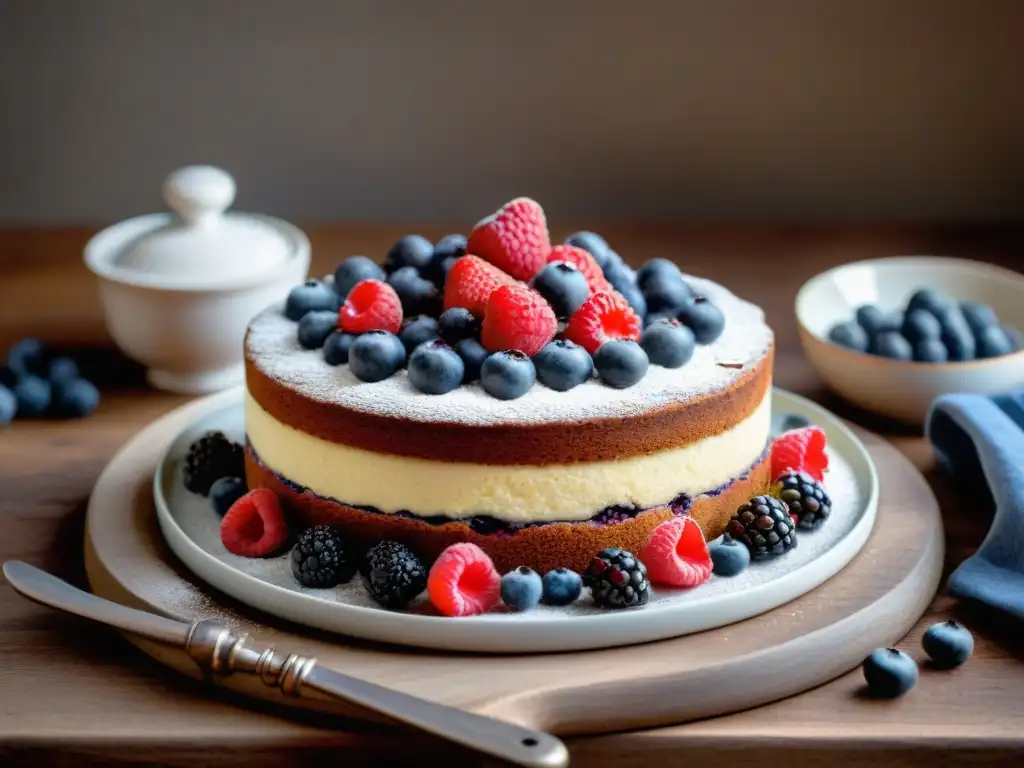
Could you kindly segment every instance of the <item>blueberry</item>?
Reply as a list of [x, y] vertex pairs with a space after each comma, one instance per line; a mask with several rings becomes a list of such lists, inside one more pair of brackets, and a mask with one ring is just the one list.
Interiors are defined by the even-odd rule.
[[941, 331], [941, 339], [946, 349], [948, 361], [968, 361], [974, 359], [976, 352], [976, 344], [974, 335], [959, 306], [951, 303], [939, 316]]
[[604, 272], [606, 278], [613, 288], [623, 296], [638, 315], [642, 318], [647, 314], [648, 310], [647, 302], [642, 292], [637, 285], [635, 275], [629, 267], [622, 263], [616, 254], [614, 260], [609, 259], [609, 263]]
[[885, 330], [900, 332], [905, 317], [905, 313], [899, 310], [893, 312], [885, 315], [876, 332], [877, 334]]
[[57, 357], [50, 361], [47, 370], [47, 377], [50, 382], [55, 385], [64, 385], [80, 377], [79, 367], [74, 360], [68, 357]]
[[52, 396], [52, 390], [50, 382], [40, 377], [33, 375], [23, 375], [11, 390], [17, 399], [18, 408], [17, 417], [38, 416], [45, 412], [50, 407]]
[[858, 307], [855, 313], [855, 319], [857, 324], [870, 336], [879, 331], [885, 323], [886, 316], [877, 305], [869, 304]]
[[6, 360], [6, 366], [19, 376], [31, 374], [38, 375], [44, 373], [47, 353], [46, 347], [40, 340], [32, 338], [25, 338], [20, 340], [9, 350]]
[[860, 352], [865, 352], [868, 347], [869, 339], [868, 334], [860, 323], [850, 321], [836, 324], [829, 330], [828, 338], [832, 343]]
[[407, 366], [410, 383], [421, 392], [433, 395], [440, 395], [451, 391], [462, 383], [465, 367], [461, 358], [449, 345], [438, 339], [420, 344], [410, 355]]
[[782, 415], [781, 423], [781, 427], [780, 431], [786, 431], [803, 428], [803, 427], [812, 426], [812, 421], [802, 415], [790, 413]]
[[486, 349], [476, 339], [468, 338], [456, 343], [454, 348], [464, 363], [464, 382], [468, 383], [479, 379], [482, 365], [489, 355]]
[[671, 261], [661, 258], [656, 258], [645, 263], [638, 271], [636, 275], [636, 284], [646, 295], [649, 283], [655, 279], [667, 282], [675, 281], [683, 282], [683, 277], [678, 267]]
[[942, 312], [951, 305], [952, 300], [947, 297], [943, 294], [935, 289], [925, 288], [917, 291], [911, 296], [907, 304], [906, 313], [908, 315], [917, 309], [922, 309], [938, 317]]
[[1010, 343], [1012, 352], [1020, 351], [1024, 346], [1024, 338], [1018, 329], [1008, 324], [1005, 323], [1000, 326]]
[[962, 314], [972, 332], [976, 335], [980, 334], [986, 327], [998, 324], [998, 319], [994, 310], [989, 306], [983, 303], [975, 301], [962, 301], [959, 305]]
[[948, 361], [949, 357], [947, 348], [940, 339], [922, 339], [914, 345], [913, 354], [913, 361], [929, 363], [944, 363]]
[[696, 344], [693, 332], [686, 326], [673, 319], [657, 321], [645, 329], [642, 334], [640, 343], [652, 364], [667, 368], [677, 368], [687, 363], [692, 357]]
[[941, 339], [942, 326], [935, 314], [923, 308], [916, 308], [906, 313], [901, 330], [904, 337], [913, 345], [925, 339]]
[[608, 260], [603, 270], [606, 272], [610, 270], [623, 270], [633, 283], [636, 283], [636, 273], [626, 264], [618, 253], [611, 249], [608, 249]]
[[713, 565], [713, 573], [719, 576], [728, 577], [735, 576], [747, 568], [750, 563], [750, 551], [745, 545], [726, 534], [719, 541], [708, 546]]
[[695, 340], [700, 344], [709, 344], [715, 341], [723, 332], [725, 325], [725, 318], [721, 311], [712, 303], [704, 297], [698, 296], [681, 308], [677, 314], [677, 318], [694, 332]]
[[947, 669], [955, 668], [963, 664], [972, 654], [974, 647], [974, 641], [971, 632], [957, 622], [952, 620], [932, 625], [926, 632], [922, 641], [924, 650], [931, 659], [936, 667]]
[[545, 386], [559, 392], [567, 391], [589, 380], [593, 372], [593, 362], [589, 353], [582, 347], [568, 340], [559, 339], [546, 344], [533, 358], [538, 380]]
[[905, 653], [894, 648], [882, 648], [872, 652], [862, 665], [863, 672], [870, 693], [875, 696], [886, 698], [894, 698], [904, 695], [914, 687], [918, 679], [918, 668], [913, 659]]
[[583, 249], [590, 253], [603, 271], [606, 269], [609, 257], [609, 247], [604, 238], [594, 232], [583, 231], [574, 234], [566, 239], [565, 243], [569, 245]]
[[215, 513], [222, 518], [237, 500], [247, 493], [246, 483], [239, 477], [222, 477], [214, 482], [211, 486], [209, 496]]
[[362, 254], [346, 258], [337, 268], [334, 274], [334, 290], [343, 302], [353, 287], [360, 282], [367, 279], [372, 279], [382, 281], [386, 280], [385, 271], [375, 262]]
[[320, 310], [315, 310], [304, 315], [298, 325], [298, 342], [305, 349], [320, 349], [326, 340], [338, 327], [339, 315], [338, 311]]
[[350, 348], [357, 337], [343, 332], [339, 330], [332, 333], [325, 341], [323, 345], [323, 354], [325, 362], [329, 365], [334, 366], [348, 363]]
[[444, 237], [434, 245], [430, 262], [422, 269], [422, 276], [431, 281], [440, 288], [446, 281], [447, 275], [451, 267], [458, 258], [465, 254], [467, 242], [465, 235], [451, 234]]
[[502, 600], [510, 609], [519, 612], [529, 610], [539, 603], [542, 595], [543, 587], [541, 577], [533, 570], [525, 566], [521, 566], [501, 576], [500, 588]]
[[386, 257], [384, 267], [386, 272], [390, 274], [405, 267], [412, 267], [418, 270], [427, 267], [433, 255], [434, 247], [430, 241], [420, 235], [413, 234], [405, 236], [392, 246]]
[[1001, 326], [987, 326], [977, 338], [976, 356], [980, 359], [986, 359], [1011, 354], [1014, 350], [1014, 343]]
[[640, 290], [634, 283], [630, 282], [617, 289], [620, 294], [625, 298], [627, 302], [641, 319], [645, 318], [648, 310], [646, 300], [643, 294]]
[[649, 311], [670, 314], [675, 314], [693, 299], [693, 294], [689, 287], [680, 277], [655, 274], [647, 280], [642, 291]]
[[302, 319], [307, 313], [315, 311], [338, 311], [340, 303], [338, 296], [334, 289], [319, 280], [312, 279], [292, 289], [287, 298], [285, 306], [285, 314], [287, 318], [296, 322]]
[[909, 341], [897, 331], [882, 331], [873, 338], [869, 350], [871, 354], [887, 358], [906, 361], [913, 360], [913, 349]]
[[638, 382], [645, 376], [649, 366], [647, 354], [641, 346], [635, 342], [624, 340], [612, 340], [603, 344], [594, 355], [594, 364], [600, 379], [609, 386], [619, 389], [629, 388]]
[[542, 581], [543, 590], [542, 595], [542, 601], [546, 604], [554, 606], [564, 606], [570, 604], [579, 598], [583, 588], [582, 577], [576, 572], [566, 568], [556, 568], [544, 574]]
[[0, 386], [0, 427], [4, 427], [10, 424], [17, 412], [18, 407], [17, 398], [11, 390], [1, 385]]
[[675, 321], [676, 319], [674, 315], [659, 313], [655, 313], [651, 312], [645, 316], [642, 324], [644, 328], [648, 327], [659, 321], [666, 320], [670, 320]]
[[438, 321], [428, 315], [417, 315], [406, 320], [400, 332], [399, 336], [408, 354], [412, 353], [419, 345], [432, 340], [438, 338]]
[[439, 291], [435, 284], [421, 277], [416, 268], [408, 265], [392, 272], [388, 278], [388, 282], [398, 295], [402, 303], [403, 313], [407, 316], [422, 314], [434, 314], [439, 300]]
[[98, 389], [90, 382], [84, 379], [79, 378], [72, 381], [59, 384], [54, 387], [53, 409], [56, 415], [65, 418], [81, 418], [89, 415], [99, 406], [100, 396]]
[[385, 331], [371, 331], [356, 338], [349, 350], [349, 366], [353, 374], [363, 382], [375, 382], [387, 379], [399, 370], [405, 362], [405, 348], [397, 337]]
[[545, 265], [533, 279], [532, 286], [551, 306], [557, 316], [561, 318], [566, 318], [574, 314], [589, 296], [590, 291], [586, 278], [573, 264], [557, 261]]
[[526, 394], [536, 381], [536, 371], [531, 359], [518, 350], [496, 352], [486, 358], [481, 366], [480, 379], [483, 388], [492, 396], [501, 400], [510, 400], [518, 398]]
[[481, 323], [468, 309], [461, 307], [454, 307], [444, 311], [439, 318], [439, 334], [442, 339], [453, 346], [463, 339], [477, 338], [481, 330]]

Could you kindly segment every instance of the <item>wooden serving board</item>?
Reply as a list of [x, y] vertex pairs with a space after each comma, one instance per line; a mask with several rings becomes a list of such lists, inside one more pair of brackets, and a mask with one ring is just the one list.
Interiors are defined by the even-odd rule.
[[[869, 542], [849, 566], [813, 592], [755, 618], [699, 634], [637, 646], [585, 652], [519, 656], [446, 654], [346, 640], [274, 619], [223, 596], [191, 576], [167, 549], [158, 530], [152, 498], [153, 472], [164, 449], [189, 420], [189, 407], [154, 422], [123, 447], [104, 471], [91, 497], [86, 526], [86, 568], [93, 591], [104, 597], [180, 619], [217, 618], [281, 650], [315, 655], [322, 664], [428, 699], [561, 734], [596, 733], [671, 724], [749, 708], [815, 687], [852, 669], [874, 648], [894, 643], [908, 631], [927, 608], [939, 584], [943, 559], [942, 525], [937, 504], [925, 480], [902, 454], [875, 435], [857, 429], [876, 464], [882, 488], [877, 521]], [[230, 677], [224, 684], [240, 693], [351, 716], [370, 717], [367, 713], [327, 702], [287, 699], [255, 682]], [[184, 654], [129, 636], [140, 649], [181, 672], [198, 677], [198, 671]]]

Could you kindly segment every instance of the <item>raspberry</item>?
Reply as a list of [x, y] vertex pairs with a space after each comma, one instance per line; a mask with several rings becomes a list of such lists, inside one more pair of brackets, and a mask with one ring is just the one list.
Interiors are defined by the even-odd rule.
[[444, 310], [460, 307], [467, 309], [479, 319], [484, 316], [488, 300], [493, 292], [503, 285], [514, 284], [513, 278], [475, 255], [465, 255], [457, 260], [451, 268], [446, 279], [444, 293]]
[[374, 279], [366, 279], [353, 286], [340, 311], [339, 324], [342, 330], [351, 334], [360, 334], [375, 330], [379, 330], [397, 334], [401, 328], [403, 317], [401, 302], [395, 290], [385, 282]]
[[823, 481], [824, 472], [828, 469], [828, 458], [825, 451], [827, 440], [824, 432], [817, 425], [786, 431], [774, 440], [771, 451], [771, 474], [773, 482], [788, 471], [805, 472], [819, 482]]
[[445, 616], [466, 616], [486, 612], [500, 601], [500, 576], [489, 557], [476, 545], [469, 543], [458, 543], [450, 546], [441, 553], [430, 570], [427, 580], [427, 592], [434, 606]]
[[518, 280], [529, 281], [546, 262], [551, 248], [545, 216], [539, 204], [528, 198], [518, 198], [507, 203], [494, 214], [479, 222], [468, 237], [467, 253], [476, 254]]
[[559, 245], [553, 247], [548, 258], [548, 263], [559, 261], [569, 263], [576, 267], [584, 276], [592, 294], [604, 292], [611, 293], [614, 289], [604, 276], [602, 269], [592, 255], [583, 249], [569, 245]]
[[537, 292], [521, 286], [510, 285], [501, 287], [493, 293], [488, 303], [483, 323], [481, 341], [487, 351], [518, 350], [531, 357], [536, 354], [554, 337], [558, 326], [557, 319], [551, 307]]
[[647, 567], [649, 576], [652, 582], [678, 587], [695, 587], [708, 580], [713, 568], [713, 563], [701, 529], [693, 519], [678, 517], [662, 523], [655, 529], [649, 542], [639, 555]]
[[233, 504], [221, 522], [220, 533], [222, 542], [227, 549], [234, 554], [247, 557], [266, 557], [275, 553], [284, 545], [288, 538], [287, 525], [281, 505], [275, 493], [268, 489], [263, 488], [250, 491]]
[[597, 293], [588, 298], [576, 313], [571, 317], [564, 333], [565, 337], [583, 347], [592, 355], [605, 342], [615, 339], [620, 339], [636, 341], [640, 338], [641, 324], [639, 317], [622, 296], [616, 293]]

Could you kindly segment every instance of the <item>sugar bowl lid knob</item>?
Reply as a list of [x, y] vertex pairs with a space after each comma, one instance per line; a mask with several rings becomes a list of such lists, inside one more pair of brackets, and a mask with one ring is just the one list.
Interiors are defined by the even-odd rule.
[[218, 220], [235, 199], [236, 185], [232, 176], [224, 170], [209, 165], [195, 165], [181, 168], [171, 173], [165, 181], [163, 187], [164, 202], [189, 226], [200, 226], [209, 224]]

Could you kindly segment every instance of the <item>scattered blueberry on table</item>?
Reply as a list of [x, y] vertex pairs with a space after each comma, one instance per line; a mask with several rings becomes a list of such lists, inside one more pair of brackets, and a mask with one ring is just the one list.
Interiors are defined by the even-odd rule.
[[969, 630], [958, 622], [951, 620], [933, 625], [928, 629], [923, 637], [922, 644], [925, 651], [936, 667], [944, 669], [951, 669], [962, 665], [972, 654], [974, 647], [974, 639]]
[[894, 648], [882, 648], [872, 652], [862, 664], [863, 673], [871, 695], [881, 698], [896, 698], [906, 694], [916, 685], [919, 675], [917, 664], [907, 653]]
[[27, 338], [19, 341], [9, 350], [0, 372], [0, 427], [7, 426], [16, 418], [54, 418], [65, 419], [85, 417], [95, 411], [100, 401], [100, 394], [94, 384], [83, 377], [75, 360], [65, 355], [58, 354], [37, 339]]

